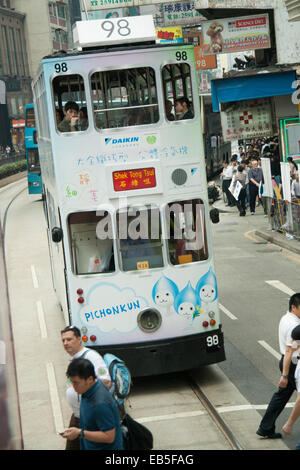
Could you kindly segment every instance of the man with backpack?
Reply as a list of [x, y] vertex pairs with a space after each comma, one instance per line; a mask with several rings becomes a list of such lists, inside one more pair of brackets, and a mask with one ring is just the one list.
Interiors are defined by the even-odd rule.
[[[96, 376], [106, 385], [108, 389], [111, 387], [111, 378], [105, 362], [99, 353], [82, 345], [81, 334], [80, 330], [74, 326], [69, 326], [60, 332], [64, 349], [70, 355], [72, 359], [83, 358], [88, 360], [93, 364]], [[70, 422], [69, 427], [75, 427], [79, 428], [80, 395], [76, 392], [71, 383], [68, 379], [67, 384], [66, 396], [69, 404], [73, 411]], [[80, 440], [78, 438], [74, 440], [67, 440], [66, 446], [66, 450], [79, 450], [80, 446]]]
[[80, 442], [80, 450], [123, 450], [123, 437], [118, 409], [115, 401], [101, 380], [97, 379], [93, 365], [88, 359], [77, 358], [71, 361], [67, 370], [67, 377], [71, 380], [74, 390], [81, 395], [80, 412], [80, 427], [70, 427], [63, 432], [62, 436], [71, 442], [79, 438]]

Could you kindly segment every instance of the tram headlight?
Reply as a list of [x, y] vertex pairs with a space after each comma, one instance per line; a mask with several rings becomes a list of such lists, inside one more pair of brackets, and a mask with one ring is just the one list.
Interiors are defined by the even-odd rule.
[[149, 308], [139, 313], [138, 317], [137, 318], [137, 322], [139, 327], [142, 331], [151, 333], [159, 329], [161, 325], [162, 321], [162, 318], [160, 313], [158, 310]]

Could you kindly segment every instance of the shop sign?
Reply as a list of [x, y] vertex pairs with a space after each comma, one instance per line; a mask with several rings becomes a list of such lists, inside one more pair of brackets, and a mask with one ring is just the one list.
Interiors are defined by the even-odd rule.
[[21, 119], [17, 120], [12, 120], [12, 127], [15, 128], [24, 128], [25, 126], [25, 121], [24, 119]]
[[213, 20], [202, 22], [203, 45], [204, 53], [229, 53], [247, 50], [264, 49], [271, 47], [269, 24], [269, 18], [267, 13], [259, 15]]
[[258, 99], [239, 101], [227, 104], [227, 110], [221, 112], [221, 122], [224, 141], [228, 142], [238, 140], [255, 138], [258, 137], [271, 135], [273, 133], [272, 126], [272, 116], [270, 100], [267, 98]]
[[256, 9], [275, 8], [274, 0], [195, 0], [195, 5], [197, 9], [204, 8], [239, 8], [239, 9], [243, 8]]
[[181, 2], [177, 1], [177, 2], [163, 4], [163, 9], [164, 23], [166, 26], [171, 25], [187, 25], [198, 24], [205, 19], [195, 8], [194, 1], [188, 2]]
[[183, 42], [182, 27], [178, 26], [174, 27], [168, 27], [156, 28], [156, 32], [157, 42], [161, 43], [162, 44], [182, 44]]
[[194, 49], [195, 56], [196, 68], [197, 70], [212, 69], [218, 68], [217, 67], [217, 65], [216, 54], [206, 55], [203, 54], [203, 50], [201, 46], [195, 46]]

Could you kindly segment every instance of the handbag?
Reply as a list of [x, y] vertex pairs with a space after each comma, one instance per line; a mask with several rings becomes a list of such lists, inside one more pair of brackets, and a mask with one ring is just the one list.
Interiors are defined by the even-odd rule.
[[151, 450], [153, 447], [153, 437], [151, 431], [143, 425], [134, 420], [130, 415], [126, 414], [122, 421], [122, 427], [124, 443], [124, 450]]

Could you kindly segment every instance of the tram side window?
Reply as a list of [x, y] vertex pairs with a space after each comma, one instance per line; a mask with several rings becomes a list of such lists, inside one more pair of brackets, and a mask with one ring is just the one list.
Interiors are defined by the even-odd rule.
[[185, 63], [179, 63], [177, 64], [169, 64], [164, 66], [162, 70], [162, 77], [165, 101], [165, 110], [166, 116], [169, 121], [192, 119], [194, 115], [192, 93], [191, 75], [190, 66]]
[[178, 201], [168, 204], [166, 208], [166, 217], [168, 230], [167, 235], [168, 251], [171, 264], [176, 265], [202, 261], [208, 259], [208, 250], [206, 234], [204, 202], [198, 198], [193, 200]]
[[123, 70], [115, 70], [99, 72], [94, 73], [91, 77], [91, 85], [96, 127], [100, 129], [114, 128], [150, 124], [156, 123], [159, 119], [157, 92], [155, 73], [153, 69], [149, 67], [142, 67]]
[[70, 132], [85, 131], [88, 127], [88, 120], [86, 96], [83, 77], [79, 75], [76, 74], [72, 75], [68, 75], [58, 76], [53, 79], [53, 94], [54, 98], [56, 123], [58, 131], [63, 133]]
[[115, 271], [114, 255], [113, 248], [113, 236], [107, 231], [107, 227], [111, 227], [111, 216], [105, 210], [102, 216], [95, 211], [79, 212], [70, 214], [68, 220], [70, 243], [73, 272], [78, 275], [104, 273], [110, 273]]
[[129, 208], [117, 211], [117, 227], [119, 239], [120, 266], [123, 271], [133, 271], [150, 269], [163, 267], [162, 242], [161, 228], [160, 213], [158, 208], [146, 207], [142, 209]]

